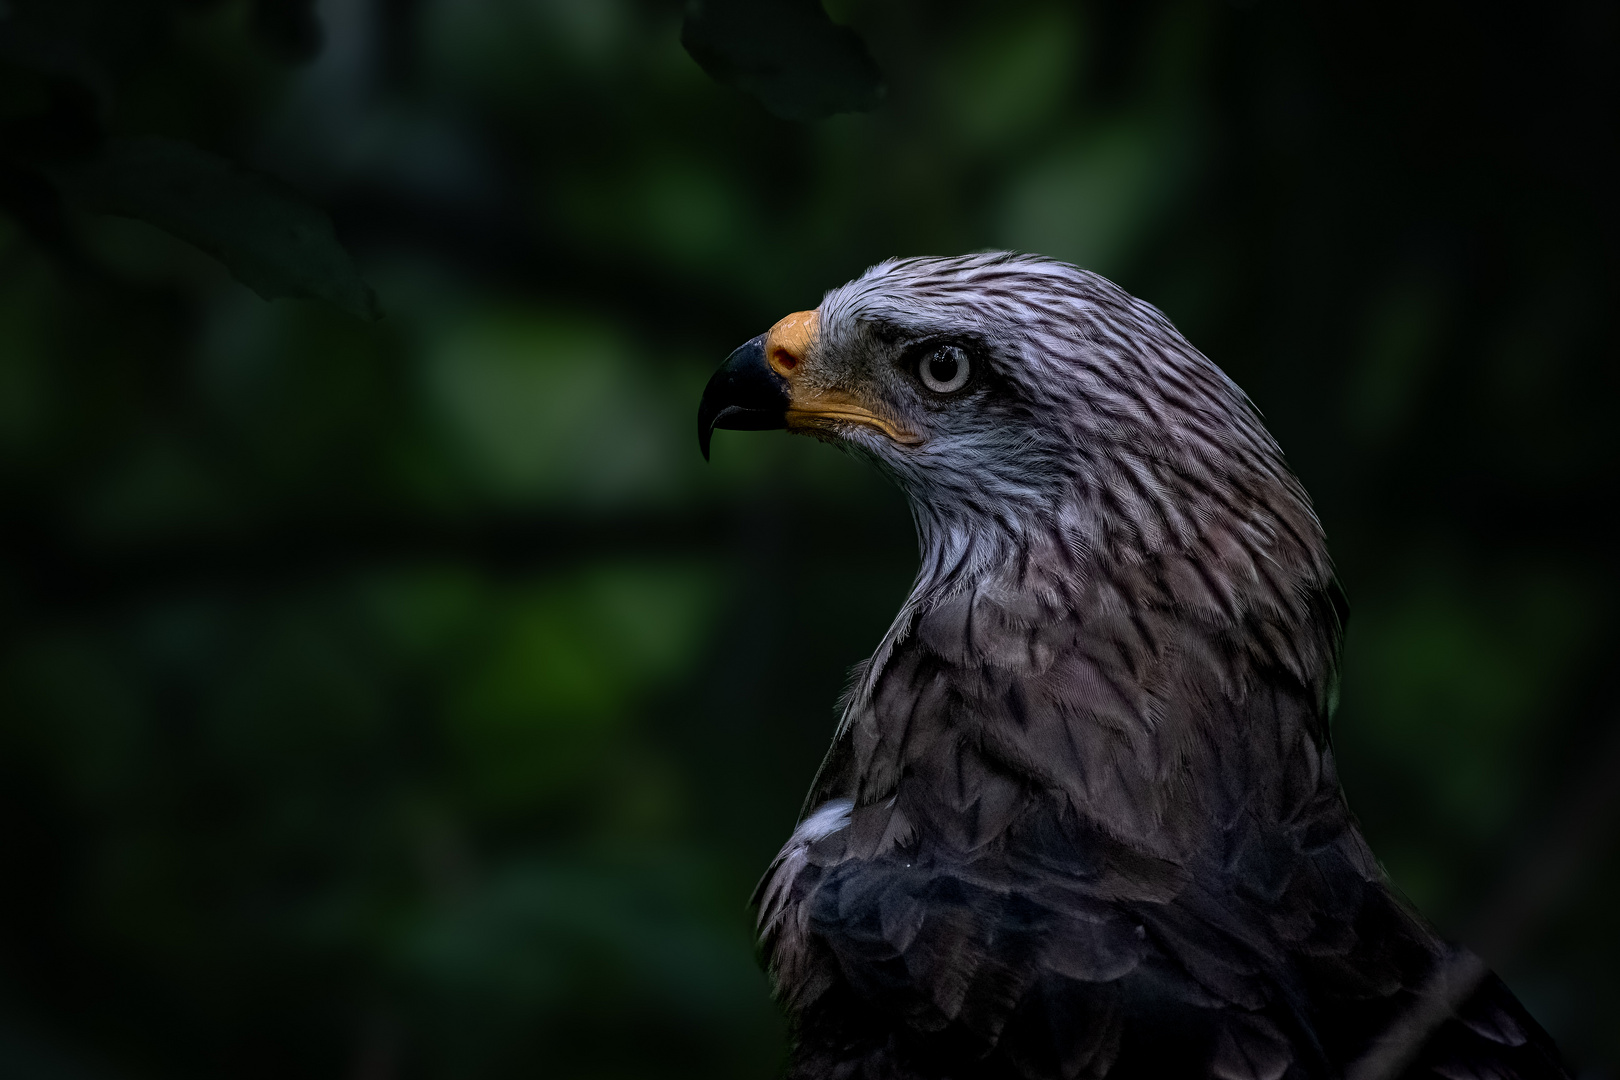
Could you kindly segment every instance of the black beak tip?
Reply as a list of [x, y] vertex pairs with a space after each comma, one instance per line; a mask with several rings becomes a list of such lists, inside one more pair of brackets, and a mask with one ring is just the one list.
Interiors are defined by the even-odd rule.
[[717, 428], [741, 430], [765, 430], [785, 428], [785, 414], [790, 399], [787, 381], [770, 368], [765, 356], [763, 333], [735, 350], [711, 378], [703, 394], [698, 412], [698, 442], [705, 461], [710, 459], [712, 433]]

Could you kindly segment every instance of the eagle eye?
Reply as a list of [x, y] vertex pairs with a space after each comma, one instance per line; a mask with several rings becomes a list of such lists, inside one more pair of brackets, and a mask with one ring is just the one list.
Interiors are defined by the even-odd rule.
[[918, 372], [920, 379], [929, 390], [942, 394], [951, 393], [961, 389], [968, 381], [971, 371], [970, 361], [965, 351], [958, 346], [946, 345], [924, 356], [919, 363]]

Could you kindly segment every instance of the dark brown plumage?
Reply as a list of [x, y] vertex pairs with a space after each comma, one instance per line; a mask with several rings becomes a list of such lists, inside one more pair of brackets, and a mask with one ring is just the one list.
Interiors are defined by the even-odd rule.
[[[1239, 1080], [1342, 1076], [1400, 1026], [1446, 949], [1390, 889], [1343, 802], [1329, 735], [1345, 606], [1308, 499], [1246, 397], [1155, 310], [1084, 270], [1034, 257], [995, 254], [884, 263], [737, 352], [706, 393], [699, 428], [786, 426], [830, 440], [873, 460], [908, 492], [918, 527], [923, 562], [912, 593], [874, 657], [856, 671], [834, 742], [806, 803], [806, 815], [756, 895], [764, 950], [795, 1031], [794, 1078], [1216, 1077]], [[1416, 1049], [1408, 1074], [1452, 1079], [1567, 1076], [1547, 1036], [1493, 976]]]

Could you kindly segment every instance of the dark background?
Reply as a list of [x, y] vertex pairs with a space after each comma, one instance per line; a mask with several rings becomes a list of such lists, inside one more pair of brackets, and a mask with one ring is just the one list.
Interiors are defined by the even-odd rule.
[[[781, 1066], [785, 1032], [752, 954], [748, 891], [788, 830], [832, 727], [844, 672], [873, 647], [906, 591], [916, 552], [901, 497], [831, 448], [774, 434], [720, 433], [708, 468], [694, 446], [693, 413], [705, 377], [732, 347], [883, 257], [1010, 246], [1077, 261], [1160, 306], [1253, 396], [1317, 502], [1352, 603], [1338, 744], [1350, 800], [1396, 883], [1444, 929], [1481, 949], [1590, 1077], [1620, 1076], [1620, 863], [1613, 844], [1617, 574], [1609, 525], [1616, 494], [1616, 6], [1533, 4], [1512, 15], [1476, 5], [838, 1], [830, 14], [859, 31], [887, 86], [876, 110], [811, 121], [705, 53], [713, 79], [682, 49], [680, 4], [611, 0], [324, 0], [320, 3], [0, 0], [0, 1074], [9, 1077], [766, 1077]], [[804, 30], [734, 46], [792, 67], [817, 13], [799, 4]], [[118, 148], [157, 145], [158, 164], [131, 165]]]

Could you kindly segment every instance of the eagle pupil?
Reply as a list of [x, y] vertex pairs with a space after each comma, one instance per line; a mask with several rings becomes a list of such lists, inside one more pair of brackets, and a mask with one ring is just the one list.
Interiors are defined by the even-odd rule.
[[949, 393], [961, 389], [967, 382], [969, 370], [967, 357], [959, 347], [945, 345], [924, 359], [919, 370], [921, 380], [929, 390], [939, 393]]

